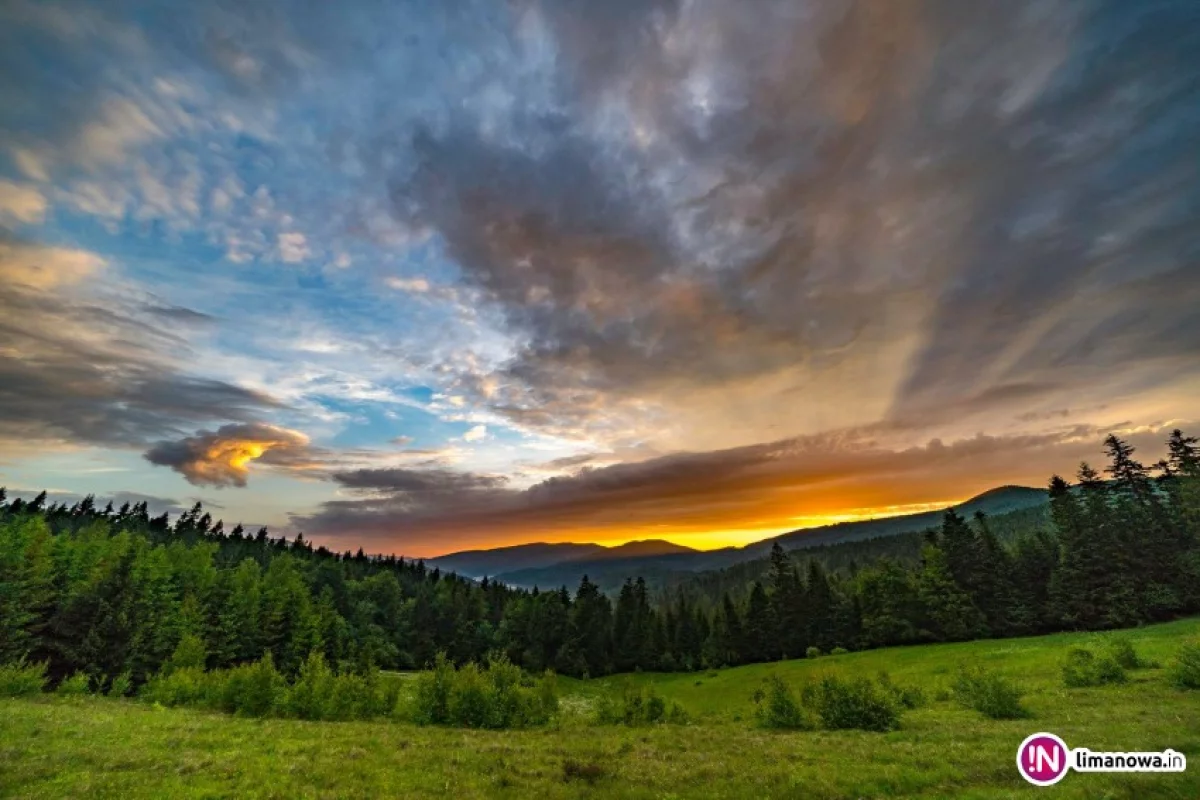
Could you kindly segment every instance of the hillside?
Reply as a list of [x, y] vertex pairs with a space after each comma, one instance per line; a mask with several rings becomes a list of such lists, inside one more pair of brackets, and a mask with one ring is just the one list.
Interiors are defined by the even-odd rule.
[[[621, 675], [585, 681], [560, 679], [561, 719], [546, 728], [492, 731], [416, 725], [398, 720], [329, 723], [281, 719], [248, 719], [212, 712], [95, 697], [0, 699], [0, 797], [190, 798], [195, 797], [715, 798], [1030, 797], [1041, 793], [1021, 781], [1013, 762], [1017, 743], [1035, 729], [1056, 732], [1071, 746], [1130, 750], [1173, 747], [1194, 761], [1200, 749], [1200, 703], [1169, 685], [1164, 669], [1136, 670], [1125, 685], [1064, 690], [1059, 665], [1070, 646], [1097, 646], [1097, 633], [1070, 633], [1043, 637], [896, 648], [695, 673]], [[928, 704], [903, 714], [899, 730], [885, 734], [856, 731], [782, 732], [755, 728], [751, 696], [768, 674], [777, 674], [794, 688], [818, 673], [872, 678], [885, 669], [898, 684], [922, 688]], [[1045, 796], [1059, 798], [1192, 798], [1200, 796], [1200, 770], [1190, 763], [1186, 772], [1170, 774], [1070, 774]], [[985, 664], [1021, 686], [1032, 719], [996, 721], [954, 704], [948, 691], [958, 664]], [[692, 719], [687, 725], [601, 726], [588, 719], [597, 697], [627, 682], [650, 685], [666, 700], [679, 703]], [[1183, 641], [1200, 634], [1200, 619], [1191, 619], [1125, 631], [1141, 656], [1168, 666]], [[412, 685], [410, 673], [388, 677]]]
[[[540, 566], [527, 565], [505, 569], [494, 573], [496, 579], [513, 586], [526, 588], [541, 587], [576, 586], [585, 574], [607, 592], [617, 591], [627, 577], [643, 577], [650, 586], [660, 588], [691, 574], [721, 570], [766, 557], [776, 541], [786, 550], [806, 549], [919, 532], [940, 525], [944, 510], [925, 513], [843, 523], [789, 532], [744, 547], [699, 551], [677, 546], [675, 551], [636, 554], [630, 547], [649, 543], [635, 543]], [[990, 490], [954, 507], [959, 514], [969, 517], [980, 511], [997, 519], [1001, 528], [1009, 527], [1002, 519], [1008, 515], [1048, 507], [1046, 490], [1017, 486], [1005, 486]], [[1040, 522], [1042, 515], [1032, 517], [1032, 523]]]
[[480, 578], [502, 572], [520, 569], [535, 569], [573, 560], [596, 556], [606, 549], [602, 545], [587, 543], [543, 543], [539, 542], [491, 549], [463, 551], [425, 560], [427, 566], [474, 578]]

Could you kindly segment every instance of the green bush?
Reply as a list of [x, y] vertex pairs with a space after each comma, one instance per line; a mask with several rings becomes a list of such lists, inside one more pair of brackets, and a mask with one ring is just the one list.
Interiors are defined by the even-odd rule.
[[151, 678], [142, 689], [139, 695], [142, 699], [169, 707], [180, 706], [195, 706], [213, 708], [219, 708], [224, 691], [224, 673], [206, 673], [199, 668], [189, 667], [163, 672]]
[[883, 732], [898, 728], [900, 712], [898, 706], [892, 698], [867, 678], [843, 679], [835, 675], [827, 675], [805, 687], [802, 693], [804, 704], [814, 710], [819, 717], [822, 727], [830, 730], [853, 729]]
[[467, 727], [480, 728], [487, 727], [493, 712], [492, 706], [491, 688], [487, 679], [476, 664], [468, 663], [458, 670], [451, 688], [448, 707], [450, 719], [453, 723]]
[[168, 706], [197, 706], [257, 717], [277, 715], [309, 720], [342, 720], [367, 719], [392, 714], [397, 705], [399, 686], [393, 681], [383, 682], [373, 668], [363, 675], [334, 673], [319, 651], [313, 651], [301, 666], [299, 673], [291, 686], [275, 669], [269, 654], [260, 661], [226, 670], [206, 672], [198, 667], [166, 667], [143, 687], [140, 693], [142, 699]]
[[1130, 640], [1126, 637], [1117, 637], [1108, 643], [1110, 656], [1125, 670], [1133, 670], [1145, 668], [1150, 665], [1140, 657]]
[[650, 686], [637, 686], [628, 681], [622, 685], [619, 696], [608, 693], [598, 698], [594, 708], [595, 721], [601, 724], [622, 724], [632, 726], [662, 722], [681, 723], [686, 722], [688, 718], [683, 708], [674, 702], [669, 704]]
[[1200, 689], [1200, 641], [1183, 643], [1170, 668], [1170, 674], [1171, 682], [1177, 687], [1183, 689]]
[[811, 714], [801, 706], [793, 692], [779, 676], [772, 674], [765, 679], [764, 684], [754, 695], [755, 708], [755, 717], [761, 727], [772, 729], [797, 730], [811, 730], [817, 726]]
[[336, 678], [329, 668], [323, 655], [315, 649], [303, 663], [294, 683], [288, 688], [283, 705], [286, 714], [296, 718], [310, 720], [319, 720], [328, 718], [331, 711], [331, 702]]
[[830, 655], [844, 655], [848, 653], [848, 650], [842, 647], [835, 647], [830, 650]]
[[44, 662], [29, 664], [22, 660], [15, 663], [0, 665], [0, 697], [18, 697], [35, 695], [44, 691], [47, 681], [46, 670], [48, 665]]
[[547, 723], [558, 711], [557, 689], [553, 675], [549, 673], [537, 680], [528, 676], [503, 656], [492, 657], [485, 668], [471, 663], [457, 670], [440, 653], [432, 668], [419, 676], [408, 716], [419, 724], [443, 724], [496, 729], [532, 726]]
[[1018, 719], [1028, 717], [1029, 713], [1020, 702], [1022, 692], [1016, 685], [999, 675], [981, 668], [965, 668], [960, 669], [952, 691], [956, 700], [965, 707], [973, 709], [992, 719]]
[[133, 689], [133, 681], [131, 672], [126, 670], [114, 677], [109, 686], [107, 696], [120, 698], [130, 695]]
[[806, 658], [813, 659], [818, 658], [822, 655], [822, 651], [818, 647], [814, 646], [809, 646], [806, 650]]
[[90, 682], [88, 676], [81, 672], [77, 672], [72, 675], [61, 682], [55, 690], [57, 695], [75, 697], [84, 696], [90, 693]]
[[278, 708], [287, 688], [286, 681], [275, 668], [271, 654], [267, 652], [260, 661], [236, 667], [224, 673], [224, 682], [220, 697], [220, 707], [225, 711], [243, 716], [263, 717], [272, 715]]
[[371, 714], [370, 710], [375, 704], [371, 696], [367, 677], [352, 673], [345, 673], [335, 676], [324, 719], [335, 721], [346, 721], [369, 718]]
[[1124, 669], [1113, 656], [1108, 655], [1097, 657], [1088, 649], [1076, 647], [1069, 650], [1062, 666], [1063, 685], [1073, 688], [1125, 683], [1127, 678]]
[[877, 678], [880, 688], [887, 694], [901, 707], [907, 709], [914, 709], [926, 705], [926, 698], [924, 693], [919, 687], [902, 685], [894, 683], [887, 671], [879, 671]]
[[418, 674], [416, 681], [411, 716], [416, 724], [450, 724], [449, 701], [456, 675], [455, 669], [443, 653], [438, 653], [430, 668]]

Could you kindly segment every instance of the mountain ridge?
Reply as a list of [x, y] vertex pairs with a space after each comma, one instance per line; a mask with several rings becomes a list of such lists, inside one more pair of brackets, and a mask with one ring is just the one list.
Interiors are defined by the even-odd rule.
[[[680, 572], [695, 573], [718, 569], [765, 556], [777, 541], [786, 551], [919, 531], [940, 524], [945, 509], [842, 523], [790, 531], [743, 546], [703, 551], [660, 540], [639, 540], [612, 547], [591, 543], [535, 543], [483, 550], [464, 551], [426, 560], [426, 564], [474, 578], [490, 577], [510, 585], [528, 588], [578, 584], [584, 574], [610, 588], [628, 576], [663, 577]], [[1049, 502], [1046, 490], [1010, 484], [992, 488], [950, 507], [967, 517], [979, 511], [992, 516]]]

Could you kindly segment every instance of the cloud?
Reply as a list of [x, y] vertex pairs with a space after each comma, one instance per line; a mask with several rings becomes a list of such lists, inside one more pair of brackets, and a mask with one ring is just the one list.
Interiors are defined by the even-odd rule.
[[278, 247], [281, 260], [288, 263], [299, 263], [309, 258], [311, 254], [306, 238], [303, 234], [295, 232], [278, 234]]
[[46, 199], [38, 188], [28, 185], [14, 183], [10, 181], [0, 180], [0, 220], [6, 217], [21, 223], [31, 224], [40, 222], [44, 219], [48, 204]]
[[261, 423], [228, 424], [215, 431], [204, 431], [176, 441], [161, 441], [145, 452], [145, 458], [152, 464], [166, 466], [183, 475], [188, 482], [198, 486], [227, 487], [246, 487], [251, 461], [296, 468], [312, 464], [308, 438], [299, 432]]
[[94, 253], [75, 249], [35, 245], [13, 240], [7, 240], [0, 236], [0, 278], [6, 283], [43, 290], [76, 283], [98, 271], [104, 266], [105, 261]]
[[[1115, 392], [1114, 376], [1154, 358], [1162, 368], [1143, 385], [1163, 385], [1185, 368], [1200, 330], [1190, 309], [1200, 297], [1188, 256], [1200, 204], [1179, 180], [1200, 129], [1188, 105], [1198, 67], [1171, 33], [1172, 11], [1154, 19], [1114, 5], [1086, 15], [1073, 3], [1025, 2], [997, 9], [948, 10], [942, 3], [838, 2], [764, 3], [750, 16], [718, 3], [521, 4], [505, 45], [536, 74], [538, 46], [554, 53], [554, 82], [498, 74], [504, 104], [471, 97], [436, 125], [418, 126], [409, 143], [417, 160], [395, 171], [391, 194], [400, 223], [435, 230], [471, 282], [499, 307], [518, 346], [489, 397], [472, 397], [523, 428], [614, 443], [653, 438], [665, 445], [753, 443], [781, 423], [795, 432], [950, 413], [950, 409], [1060, 404], [1072, 394]], [[1151, 80], [1163, 106], [1132, 87]], [[1104, 87], [1130, 86], [1119, 104]], [[1160, 41], [1171, 55], [1147, 62]], [[1117, 66], [1137, 63], [1137, 79]]]
[[146, 312], [167, 322], [195, 326], [203, 326], [212, 324], [216, 321], [213, 316], [187, 308], [179, 306], [148, 305], [144, 307]]
[[49, 174], [36, 153], [28, 149], [18, 147], [12, 149], [11, 153], [15, 166], [26, 177], [37, 182], [45, 182], [49, 180]]
[[[762, 536], [819, 521], [822, 517], [861, 513], [880, 508], [944, 507], [1000, 485], [1015, 483], [1043, 485], [1054, 470], [1071, 476], [1081, 459], [1099, 460], [1101, 439], [1109, 430], [1080, 424], [1037, 434], [1002, 436], [977, 435], [949, 442], [934, 439], [917, 446], [898, 447], [882, 440], [878, 429], [838, 431], [722, 451], [682, 453], [578, 471], [521, 488], [501, 476], [435, 468], [363, 470], [335, 474], [332, 479], [361, 497], [327, 502], [313, 515], [294, 515], [292, 524], [319, 538], [369, 540], [381, 549], [413, 555], [434, 555], [448, 549], [506, 544], [516, 538], [550, 540], [699, 534], [733, 530], [759, 531]], [[1160, 452], [1169, 428], [1160, 424], [1136, 431], [1119, 429], [1147, 454]]]
[[388, 286], [399, 291], [403, 291], [417, 294], [421, 294], [429, 292], [431, 287], [429, 281], [423, 278], [411, 278], [409, 279], [396, 277], [392, 277], [385, 280]]
[[[80, 282], [97, 274], [105, 262], [93, 253], [0, 239], [0, 387], [0, 442], [57, 442], [139, 448], [153, 439], [179, 434], [181, 427], [217, 421], [248, 420], [281, 406], [269, 396], [218, 380], [183, 372], [178, 365], [189, 355], [187, 340], [163, 325], [163, 317], [124, 291], [111, 296], [101, 292], [81, 292]], [[182, 312], [178, 309], [170, 314], [178, 319]]]
[[467, 442], [476, 442], [487, 438], [488, 434], [486, 425], [481, 424], [474, 426], [462, 435], [462, 439]]
[[[26, 232], [54, 210], [92, 216], [114, 235], [114, 254], [0, 240], [0, 437], [163, 449], [167, 465], [232, 486], [254, 462], [333, 477], [377, 456], [276, 443], [255, 459], [222, 429], [274, 420], [322, 437], [401, 402], [406, 382], [431, 387], [429, 447], [387, 455], [409, 470], [435, 474], [453, 505], [435, 513], [434, 489], [375, 490], [319, 510], [320, 531], [415, 538], [452, 532], [620, 530], [639, 525], [777, 525], [792, 504], [909, 503], [905, 490], [934, 503], [975, 478], [1042, 474], [1019, 455], [1057, 460], [1118, 419], [1134, 431], [1190, 413], [1200, 336], [1195, 150], [1200, 66], [1188, 36], [1195, 15], [1187, 5], [1024, 0], [994, 6], [939, 0], [763, 0], [746, 9], [716, 0], [520, 0], [508, 3], [363, 4], [193, 3], [169, 18], [66, 0], [0, 6], [0, 143], [21, 181], [0, 192], [0, 214]], [[199, 291], [256, 314], [205, 319], [185, 307]], [[155, 301], [127, 282], [130, 273], [170, 284]], [[477, 441], [503, 430], [502, 440], [452, 451], [434, 439]], [[259, 259], [300, 265], [285, 271], [234, 266]], [[493, 469], [510, 481], [477, 486], [457, 474], [491, 477]], [[572, 473], [533, 491], [524, 481], [556, 472]], [[482, 459], [471, 473], [446, 471], [463, 456]], [[809, 457], [837, 472], [826, 481]]]

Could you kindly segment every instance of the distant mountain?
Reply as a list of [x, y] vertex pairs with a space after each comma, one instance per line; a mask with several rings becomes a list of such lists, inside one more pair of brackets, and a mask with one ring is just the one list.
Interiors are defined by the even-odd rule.
[[663, 540], [640, 540], [630, 542], [617, 546], [601, 548], [599, 552], [591, 553], [570, 560], [591, 562], [645, 558], [686, 553], [698, 553], [703, 552], [698, 550]]
[[598, 544], [586, 543], [531, 543], [491, 549], [463, 551], [425, 560], [425, 565], [472, 578], [480, 578], [514, 570], [543, 568], [564, 562], [596, 555], [608, 549]]
[[[789, 532], [739, 548], [733, 547], [707, 551], [698, 551], [665, 542], [638, 542], [540, 565], [528, 565], [502, 570], [493, 575], [496, 579], [513, 586], [551, 588], [564, 585], [574, 589], [585, 574], [607, 592], [617, 590], [626, 578], [643, 577], [651, 587], [664, 585], [681, 574], [718, 570], [764, 557], [776, 541], [787, 551], [922, 531], [941, 524], [945, 509], [923, 513], [844, 523]], [[1019, 486], [1004, 486], [990, 490], [954, 507], [958, 513], [971, 518], [979, 510], [992, 517], [1048, 504], [1046, 490]], [[642, 552], [664, 545], [669, 548], [656, 552]]]
[[[744, 550], [755, 550], [761, 554], [769, 551], [774, 541], [778, 541], [786, 549], [791, 549], [859, 540], [922, 530], [940, 525], [945, 509], [922, 513], [843, 523], [811, 529], [798, 530], [747, 546]], [[969, 518], [979, 511], [993, 516], [1048, 503], [1048, 492], [1043, 489], [1010, 485], [989, 490], [953, 507], [959, 514]]]

